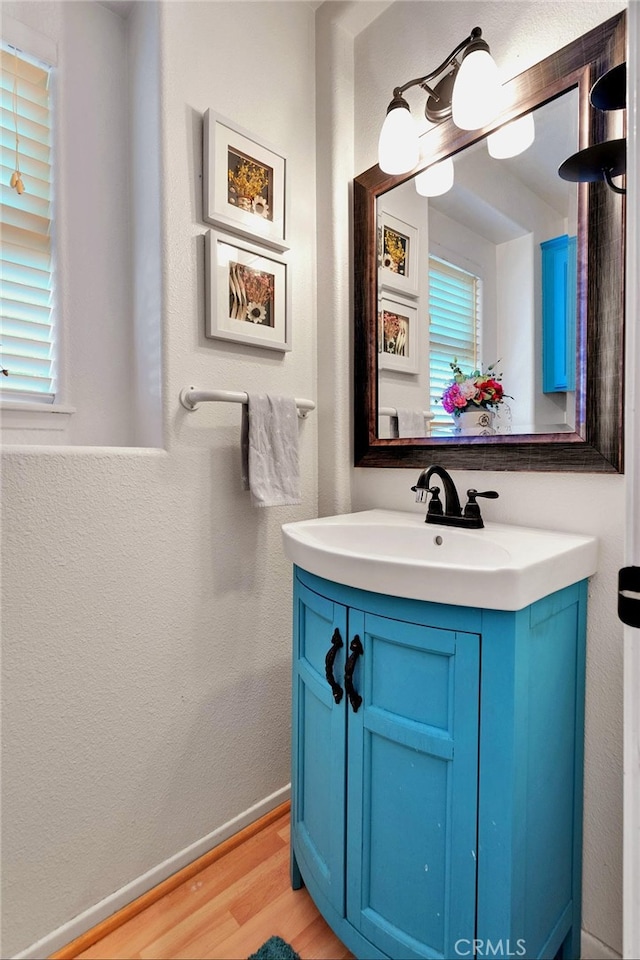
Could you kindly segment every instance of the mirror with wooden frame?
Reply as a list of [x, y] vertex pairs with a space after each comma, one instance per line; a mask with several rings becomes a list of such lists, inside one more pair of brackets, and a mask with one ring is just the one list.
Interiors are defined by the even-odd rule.
[[[624, 136], [624, 111], [601, 111], [591, 105], [588, 94], [596, 80], [625, 59], [626, 15], [622, 12], [503, 85], [508, 106], [492, 125], [479, 131], [461, 131], [449, 120], [429, 130], [421, 139], [421, 162], [415, 170], [400, 176], [387, 175], [376, 165], [354, 179], [354, 437], [356, 466], [422, 466], [433, 460], [450, 469], [616, 472], [623, 471], [624, 197], [603, 182], [570, 184], [571, 192], [558, 201], [556, 154]], [[504, 392], [513, 399], [498, 407], [497, 430], [489, 435], [463, 435], [441, 407], [444, 359], [456, 360], [455, 342], [437, 363], [434, 329], [431, 267], [451, 269], [449, 250], [456, 231], [471, 237], [470, 227], [502, 246], [499, 255], [511, 294], [495, 290], [495, 278], [485, 282], [482, 367], [507, 357], [507, 366], [500, 370]], [[505, 181], [511, 168], [513, 185], [523, 180], [527, 164], [534, 184], [525, 183], [512, 208], [526, 208], [525, 196], [541, 196], [545, 212], [554, 205], [566, 234], [573, 235], [575, 269], [569, 319], [573, 328], [565, 383], [545, 385], [542, 294], [539, 287], [544, 244], [537, 226], [524, 226], [519, 237], [512, 221], [526, 220], [492, 211], [493, 226], [480, 221], [480, 211], [488, 206], [492, 189], [481, 162], [489, 133], [532, 111], [539, 143], [527, 162], [517, 156], [500, 169]], [[418, 196], [412, 182], [420, 171], [452, 156], [458, 181], [466, 168], [478, 199], [472, 203], [470, 182], [446, 200]], [[423, 429], [395, 437], [389, 430], [390, 414], [412, 406], [425, 416]], [[400, 271], [386, 263], [384, 241], [387, 231], [407, 258]], [[525, 247], [532, 264], [530, 278], [520, 282], [512, 248]], [[558, 143], [560, 126], [569, 131], [574, 127], [576, 142]], [[553, 169], [543, 173], [543, 154], [553, 155]], [[464, 207], [469, 219], [463, 227], [455, 222]], [[398, 327], [402, 332], [402, 347], [391, 338]], [[500, 342], [496, 328], [508, 329]], [[464, 271], [468, 261], [457, 257]], [[469, 262], [482, 257], [472, 252]]]

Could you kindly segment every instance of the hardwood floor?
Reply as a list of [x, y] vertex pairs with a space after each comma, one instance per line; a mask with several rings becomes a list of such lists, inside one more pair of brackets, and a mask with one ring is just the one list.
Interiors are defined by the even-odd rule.
[[334, 935], [318, 912], [305, 889], [292, 891], [289, 879], [289, 817], [287, 813], [241, 844], [88, 948], [75, 956], [80, 960], [200, 960], [244, 960], [271, 936], [278, 935], [291, 944], [303, 960], [348, 960], [353, 956]]

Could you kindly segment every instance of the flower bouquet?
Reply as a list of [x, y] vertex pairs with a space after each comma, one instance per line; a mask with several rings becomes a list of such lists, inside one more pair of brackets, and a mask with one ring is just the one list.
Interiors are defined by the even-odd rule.
[[444, 410], [456, 417], [465, 412], [476, 411], [480, 408], [489, 408], [496, 407], [503, 401], [504, 395], [501, 379], [502, 375], [493, 373], [496, 363], [489, 366], [484, 373], [479, 370], [475, 370], [468, 374], [463, 373], [456, 358], [450, 364], [454, 377], [453, 381], [445, 390], [441, 399]]
[[384, 249], [382, 253], [380, 266], [394, 273], [404, 276], [406, 271], [405, 263], [406, 257], [406, 247], [407, 241], [401, 237], [401, 235], [389, 228], [384, 228], [383, 232], [384, 240]]
[[266, 193], [269, 185], [269, 176], [266, 168], [248, 159], [243, 159], [235, 168], [228, 170], [228, 198], [229, 202], [242, 208], [265, 218], [271, 219]]

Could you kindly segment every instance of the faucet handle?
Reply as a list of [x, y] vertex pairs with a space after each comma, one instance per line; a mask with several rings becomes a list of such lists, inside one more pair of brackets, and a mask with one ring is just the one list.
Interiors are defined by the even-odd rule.
[[431, 495], [431, 499], [428, 507], [427, 516], [443, 516], [443, 506], [439, 497], [440, 489], [438, 486], [434, 486], [427, 489]]
[[498, 492], [492, 490], [481, 492], [473, 488], [467, 490], [468, 501], [465, 506], [463, 516], [466, 517], [481, 517], [479, 506], [476, 501], [477, 496], [489, 499], [497, 499], [499, 496]]
[[481, 497], [489, 499], [496, 499], [499, 497], [499, 493], [495, 491], [490, 490], [488, 491], [480, 492], [472, 488], [467, 491], [467, 495], [472, 502], [475, 501], [475, 497]]

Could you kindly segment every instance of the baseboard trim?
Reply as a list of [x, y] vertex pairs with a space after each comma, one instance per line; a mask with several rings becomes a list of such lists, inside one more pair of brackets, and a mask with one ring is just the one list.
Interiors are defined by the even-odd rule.
[[290, 784], [253, 806], [208, 835], [197, 841], [112, 894], [15, 956], [14, 960], [41, 960], [44, 956], [54, 960], [70, 960], [206, 867], [286, 813], [290, 807]]
[[[290, 783], [214, 831], [134, 880], [15, 956], [12, 960], [40, 960], [43, 956], [53, 960], [71, 960], [117, 928], [205, 868], [285, 814], [290, 810]], [[621, 955], [583, 929], [581, 933], [581, 957], [591, 960], [622, 960]]]
[[621, 960], [621, 955], [612, 949], [607, 945], [582, 929], [581, 934], [581, 957], [590, 960]]

